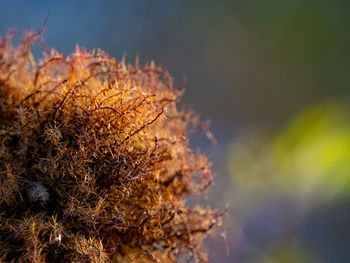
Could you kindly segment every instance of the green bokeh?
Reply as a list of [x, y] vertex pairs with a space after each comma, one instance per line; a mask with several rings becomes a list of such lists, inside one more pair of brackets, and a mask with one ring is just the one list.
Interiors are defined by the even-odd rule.
[[338, 198], [350, 198], [350, 117], [348, 107], [336, 102], [327, 102], [307, 109], [291, 120], [279, 134], [273, 136], [256, 130], [244, 134], [233, 144], [231, 153], [230, 166], [235, 188], [242, 192], [242, 196], [249, 196], [254, 200], [268, 199], [272, 195], [285, 196], [297, 202], [308, 204], [322, 202], [331, 202]]

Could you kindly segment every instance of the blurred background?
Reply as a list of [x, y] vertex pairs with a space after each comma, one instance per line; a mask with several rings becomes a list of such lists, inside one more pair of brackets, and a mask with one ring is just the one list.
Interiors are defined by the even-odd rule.
[[[8, 29], [18, 29], [17, 40], [29, 29], [38, 29], [50, 8], [45, 37], [48, 45], [65, 54], [74, 52], [76, 42], [90, 49], [99, 47], [120, 60], [125, 52], [127, 61], [132, 63], [139, 54], [141, 63], [152, 60], [165, 66], [174, 77], [175, 87], [186, 89], [183, 100], [201, 115], [202, 120], [211, 119], [211, 129], [219, 143], [215, 147], [201, 134], [191, 135], [193, 145], [199, 145], [212, 162], [215, 183], [203, 203], [223, 209], [229, 204], [229, 217], [225, 218], [223, 236], [217, 235], [207, 239], [211, 262], [350, 262], [350, 113], [349, 109], [350, 87], [350, 0], [247, 0], [195, 1], [189, 0], [167, 1], [158, 0], [108, 1], [77, 0], [73, 1], [22, 1], [3, 0], [0, 4], [0, 32], [3, 36]], [[226, 234], [227, 244], [223, 241]]]

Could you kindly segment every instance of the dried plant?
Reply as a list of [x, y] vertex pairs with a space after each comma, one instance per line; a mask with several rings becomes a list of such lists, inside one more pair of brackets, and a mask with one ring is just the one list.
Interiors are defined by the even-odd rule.
[[76, 51], [66, 58], [55, 50], [44, 52], [43, 58], [36, 62], [31, 54], [31, 46], [40, 36], [41, 32], [28, 32], [18, 47], [14, 48], [10, 42], [14, 32], [10, 32], [0, 41], [0, 259], [5, 262], [175, 262], [193, 258], [198, 262], [207, 262], [206, 254], [201, 247], [202, 241], [211, 230], [220, 224], [221, 216], [218, 212], [198, 207], [190, 209], [184, 201], [184, 196], [199, 193], [211, 185], [211, 172], [206, 158], [190, 149], [186, 134], [190, 127], [199, 126], [198, 117], [190, 111], [178, 110], [177, 103], [182, 93], [172, 88], [172, 80], [167, 71], [153, 63], [142, 66], [119, 62], [100, 50], [89, 52], [77, 46]]

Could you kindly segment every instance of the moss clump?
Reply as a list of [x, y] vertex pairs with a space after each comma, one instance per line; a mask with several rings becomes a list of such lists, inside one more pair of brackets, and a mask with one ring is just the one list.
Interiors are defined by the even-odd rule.
[[55, 50], [45, 53], [40, 62], [35, 62], [31, 53], [31, 44], [39, 37], [39, 33], [29, 32], [17, 49], [11, 46], [11, 32], [0, 41], [0, 251], [1, 261], [38, 262], [125, 262], [178, 262], [186, 256], [193, 257], [198, 261], [206, 261], [205, 253], [201, 249], [201, 242], [210, 230], [221, 222], [217, 212], [197, 207], [190, 210], [183, 200], [185, 195], [196, 194], [207, 188], [211, 182], [211, 172], [206, 158], [191, 151], [186, 135], [189, 125], [198, 123], [198, 118], [191, 112], [178, 110], [176, 104], [181, 94], [172, 88], [172, 79], [164, 69], [151, 63], [141, 67], [118, 62], [100, 50], [89, 52], [77, 46], [76, 52], [65, 58]]

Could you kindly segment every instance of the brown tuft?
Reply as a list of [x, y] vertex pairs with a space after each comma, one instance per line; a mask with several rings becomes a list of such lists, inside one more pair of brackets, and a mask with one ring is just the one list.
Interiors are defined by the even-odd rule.
[[140, 67], [118, 62], [101, 50], [89, 52], [77, 46], [76, 52], [66, 57], [54, 50], [44, 56], [39, 62], [35, 62], [31, 53], [31, 45], [39, 37], [38, 33], [29, 32], [17, 49], [11, 46], [12, 33], [8, 33], [0, 42], [0, 260], [7, 262], [110, 262], [177, 262], [192, 256], [196, 261], [207, 262], [206, 255], [201, 248], [203, 238], [220, 223], [220, 216], [217, 212], [200, 208], [189, 209], [183, 200], [184, 196], [199, 193], [211, 185], [211, 173], [206, 157], [195, 153], [190, 149], [186, 134], [189, 124], [198, 123], [198, 118], [191, 112], [178, 110], [176, 104], [181, 94], [172, 87], [172, 80], [167, 71], [153, 63]]

